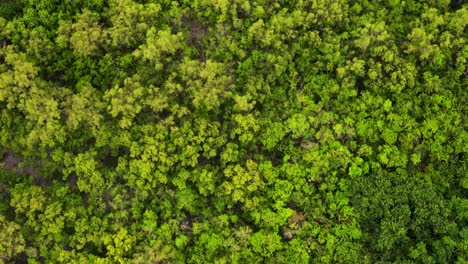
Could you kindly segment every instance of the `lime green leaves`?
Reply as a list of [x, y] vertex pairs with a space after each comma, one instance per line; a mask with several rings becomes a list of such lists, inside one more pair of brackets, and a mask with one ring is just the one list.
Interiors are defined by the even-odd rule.
[[176, 51], [182, 47], [183, 35], [182, 33], [172, 34], [169, 29], [159, 30], [152, 26], [146, 33], [146, 43], [140, 46], [140, 48], [134, 52], [134, 56], [150, 62], [154, 65], [156, 70], [162, 70], [164, 63], [172, 61], [171, 57]]
[[245, 204], [246, 208], [251, 210], [255, 208], [258, 204], [259, 200], [254, 194], [261, 189], [264, 185], [263, 181], [258, 170], [258, 166], [255, 162], [251, 160], [247, 160], [245, 167], [238, 165], [233, 166], [231, 165], [224, 170], [224, 174], [227, 180], [221, 185], [224, 190], [224, 194], [231, 196], [234, 202], [241, 202]]
[[3, 215], [0, 215], [0, 228], [2, 231], [0, 234], [0, 245], [1, 259], [4, 261], [8, 261], [12, 259], [18, 255], [24, 252], [25, 248], [25, 241], [20, 231], [22, 227], [16, 223], [7, 221]]
[[99, 16], [91, 11], [85, 9], [81, 15], [77, 18], [76, 22], [73, 23], [69, 21], [62, 21], [58, 30], [57, 44], [62, 47], [70, 45], [77, 54], [81, 56], [89, 56], [96, 55], [105, 37], [101, 27], [98, 25]]
[[310, 132], [309, 130], [310, 126], [309, 122], [307, 118], [307, 117], [302, 114], [295, 114], [290, 118], [288, 119], [287, 123], [289, 130], [292, 133], [292, 137], [295, 138], [303, 137], [307, 136]]

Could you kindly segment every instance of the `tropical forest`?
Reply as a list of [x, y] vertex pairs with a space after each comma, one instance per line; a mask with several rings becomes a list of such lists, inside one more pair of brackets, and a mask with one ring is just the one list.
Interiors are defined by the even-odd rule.
[[228, 264], [282, 263], [421, 264], [468, 263], [468, 0], [0, 0], [0, 263], [51, 264], [163, 263]]

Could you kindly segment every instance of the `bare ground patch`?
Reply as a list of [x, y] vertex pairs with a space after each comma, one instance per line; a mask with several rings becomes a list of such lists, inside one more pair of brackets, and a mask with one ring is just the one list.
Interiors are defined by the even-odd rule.
[[3, 168], [14, 173], [18, 175], [21, 175], [26, 174], [32, 177], [36, 181], [41, 182], [43, 181], [39, 174], [40, 166], [35, 167], [35, 166], [20, 164], [25, 160], [21, 156], [15, 153], [10, 150], [7, 150], [3, 155], [3, 156], [0, 161], [3, 165]]

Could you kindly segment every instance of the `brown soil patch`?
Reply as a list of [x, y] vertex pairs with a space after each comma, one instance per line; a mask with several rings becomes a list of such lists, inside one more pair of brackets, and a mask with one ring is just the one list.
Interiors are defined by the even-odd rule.
[[196, 20], [185, 17], [182, 17], [182, 26], [184, 27], [188, 27], [190, 30], [190, 34], [188, 38], [188, 44], [190, 45], [199, 44], [199, 43], [203, 37], [204, 38], [208, 33], [208, 26], [204, 25]]
[[22, 160], [22, 158], [11, 151], [9, 149], [3, 156], [2, 160], [0, 161], [4, 164], [4, 168], [7, 170], [16, 170], [18, 165]]
[[20, 167], [19, 165], [24, 159], [10, 150], [7, 150], [0, 161], [2, 164], [3, 162], [3, 168], [7, 170], [11, 171], [17, 174], [26, 174], [30, 176], [34, 176], [34, 177], [38, 176], [38, 172], [39, 168], [31, 166], [22, 166]]

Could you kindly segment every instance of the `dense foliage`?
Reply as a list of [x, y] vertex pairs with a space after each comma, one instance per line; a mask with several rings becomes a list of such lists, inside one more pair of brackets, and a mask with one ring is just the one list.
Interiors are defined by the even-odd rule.
[[16, 263], [468, 263], [468, 7], [463, 0], [377, 0], [229, 0], [5, 0], [0, 2], [0, 155], [0, 262]]

